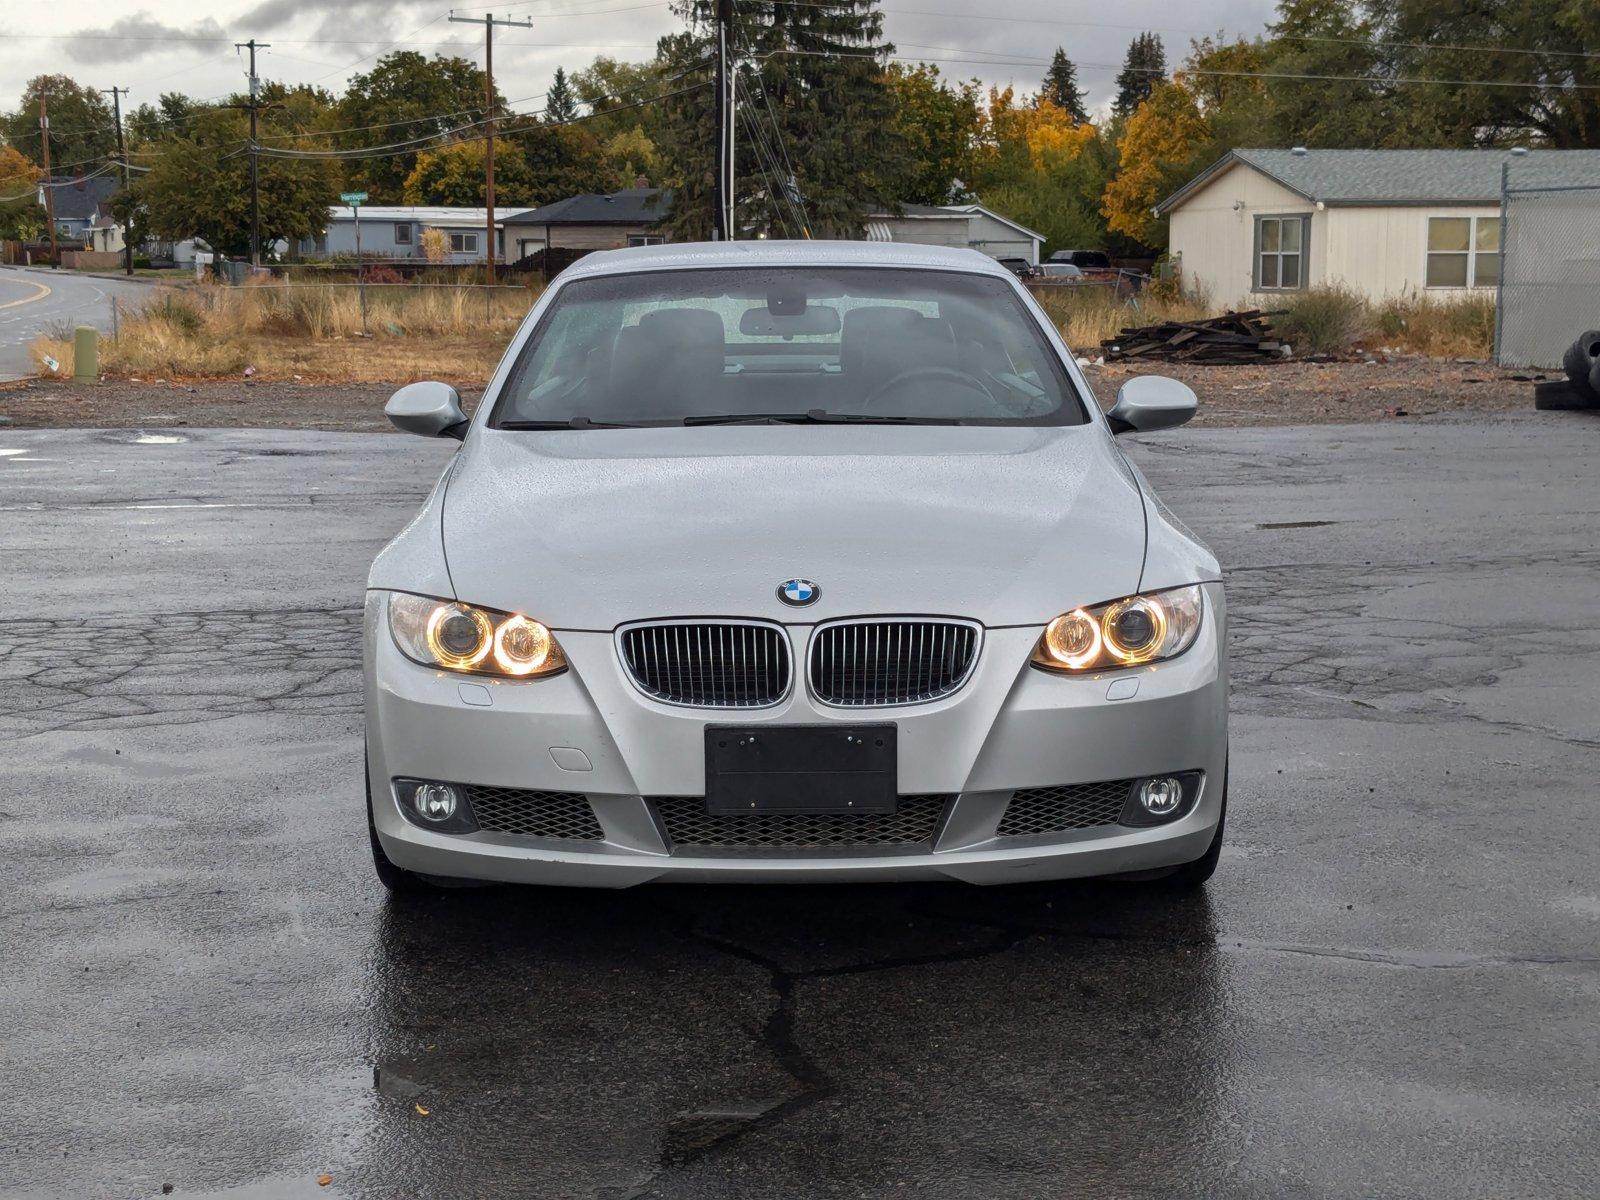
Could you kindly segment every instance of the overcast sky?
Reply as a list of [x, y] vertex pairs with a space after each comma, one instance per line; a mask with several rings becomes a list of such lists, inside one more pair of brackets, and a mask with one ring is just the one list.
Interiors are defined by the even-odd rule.
[[[448, 6], [414, 0], [264, 0], [200, 5], [190, 0], [55, 0], [47, 6], [0, 0], [0, 107], [13, 108], [27, 79], [43, 72], [63, 72], [92, 87], [128, 86], [128, 105], [153, 102], [162, 91], [182, 91], [198, 98], [218, 97], [243, 88], [244, 62], [231, 43], [253, 37], [272, 46], [258, 59], [262, 75], [292, 83], [312, 82], [339, 92], [347, 78], [393, 48], [459, 53], [482, 61], [482, 29], [448, 22]], [[946, 74], [1034, 90], [1055, 47], [1061, 44], [1078, 64], [1091, 108], [1105, 105], [1128, 41], [1146, 28], [1162, 34], [1170, 62], [1182, 59], [1191, 37], [1216, 32], [1257, 33], [1272, 14], [1275, 0], [1121, 0], [1008, 0], [980, 7], [967, 0], [885, 0], [886, 29], [900, 56], [937, 62]], [[533, 19], [532, 29], [497, 29], [495, 65], [501, 92], [520, 109], [536, 109], [557, 65], [579, 70], [600, 52], [632, 61], [650, 57], [656, 37], [678, 26], [665, 0], [537, 0], [496, 6], [494, 13]], [[482, 16], [486, 4], [457, 9], [458, 15]], [[65, 37], [40, 36], [44, 27]]]

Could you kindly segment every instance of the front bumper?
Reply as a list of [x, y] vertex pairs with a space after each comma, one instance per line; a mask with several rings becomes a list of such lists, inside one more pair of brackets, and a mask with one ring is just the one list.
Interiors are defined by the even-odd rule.
[[[1206, 617], [1194, 647], [1168, 664], [1074, 678], [1046, 674], [1027, 665], [1041, 627], [989, 628], [978, 665], [962, 690], [939, 702], [909, 707], [843, 711], [816, 704], [801, 683], [775, 708], [744, 712], [672, 707], [647, 699], [629, 683], [609, 632], [556, 631], [572, 669], [542, 682], [499, 682], [424, 668], [401, 656], [387, 630], [384, 593], [369, 593], [365, 631], [367, 742], [373, 818], [380, 844], [395, 866], [425, 874], [507, 882], [619, 888], [652, 881], [784, 882], [954, 880], [983, 884], [1073, 878], [1162, 868], [1196, 860], [1210, 845], [1221, 809], [1227, 745], [1227, 681], [1222, 587], [1208, 583]], [[892, 721], [898, 726], [900, 793], [952, 796], [930, 844], [915, 848], [687, 852], [670, 844], [646, 797], [704, 794], [704, 728], [708, 723], [813, 723]], [[539, 841], [492, 833], [444, 834], [414, 826], [399, 813], [390, 780], [408, 777], [586, 795], [605, 837], [591, 842]], [[1193, 770], [1205, 772], [1199, 800], [1181, 819], [1149, 829], [1115, 825], [1028, 837], [998, 837], [995, 831], [1013, 791]], [[803, 663], [810, 625], [789, 625], [795, 663]]]

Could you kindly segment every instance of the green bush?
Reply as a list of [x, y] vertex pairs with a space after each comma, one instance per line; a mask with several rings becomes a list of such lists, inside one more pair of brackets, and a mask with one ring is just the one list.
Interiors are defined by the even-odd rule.
[[1284, 340], [1292, 345], [1296, 355], [1345, 353], [1373, 332], [1374, 324], [1366, 299], [1353, 289], [1341, 284], [1310, 288], [1289, 298], [1285, 311], [1272, 319], [1274, 327]]

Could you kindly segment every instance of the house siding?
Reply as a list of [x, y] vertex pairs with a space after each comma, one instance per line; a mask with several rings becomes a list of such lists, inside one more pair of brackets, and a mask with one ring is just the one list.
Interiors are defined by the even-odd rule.
[[[619, 225], [566, 225], [556, 224], [549, 229], [551, 249], [603, 250], [627, 247], [629, 235], [661, 236], [659, 231], [633, 224]], [[509, 256], [513, 261], [542, 250], [545, 245], [546, 225], [507, 224], [504, 235], [509, 247]]]
[[1307, 214], [1311, 216], [1307, 277], [1313, 284], [1321, 280], [1327, 255], [1326, 212], [1317, 213], [1315, 205], [1250, 168], [1236, 166], [1224, 172], [1189, 197], [1170, 214], [1169, 244], [1173, 253], [1180, 256], [1184, 288], [1207, 295], [1213, 304], [1250, 306], [1281, 292], [1255, 293], [1253, 264], [1256, 218], [1262, 216]]
[[1254, 290], [1255, 227], [1257, 217], [1301, 214], [1310, 216], [1306, 277], [1308, 285], [1342, 284], [1375, 301], [1407, 293], [1460, 294], [1468, 289], [1426, 289], [1427, 222], [1434, 217], [1497, 216], [1497, 205], [1329, 205], [1322, 209], [1248, 166], [1238, 163], [1186, 198], [1170, 214], [1169, 244], [1173, 253], [1180, 256], [1184, 288], [1203, 292], [1215, 305], [1268, 305], [1286, 292]]
[[1461, 294], [1469, 289], [1425, 289], [1428, 220], [1434, 217], [1498, 217], [1498, 205], [1476, 206], [1445, 206], [1329, 207], [1323, 214], [1327, 249], [1326, 270], [1320, 281], [1343, 284], [1375, 300], [1415, 291], [1433, 294]]

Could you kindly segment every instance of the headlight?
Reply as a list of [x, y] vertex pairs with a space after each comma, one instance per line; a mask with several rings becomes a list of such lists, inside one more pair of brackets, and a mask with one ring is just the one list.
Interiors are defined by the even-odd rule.
[[1128, 597], [1066, 613], [1049, 622], [1029, 661], [1042, 668], [1065, 672], [1083, 672], [1130, 667], [1172, 658], [1190, 648], [1199, 631], [1203, 610], [1203, 592], [1198, 584]]
[[521, 614], [510, 614], [453, 601], [446, 601], [394, 592], [389, 597], [389, 626], [396, 645], [407, 657], [423, 665], [452, 671], [515, 678], [539, 678], [566, 670], [567, 662], [559, 644], [546, 626]]

